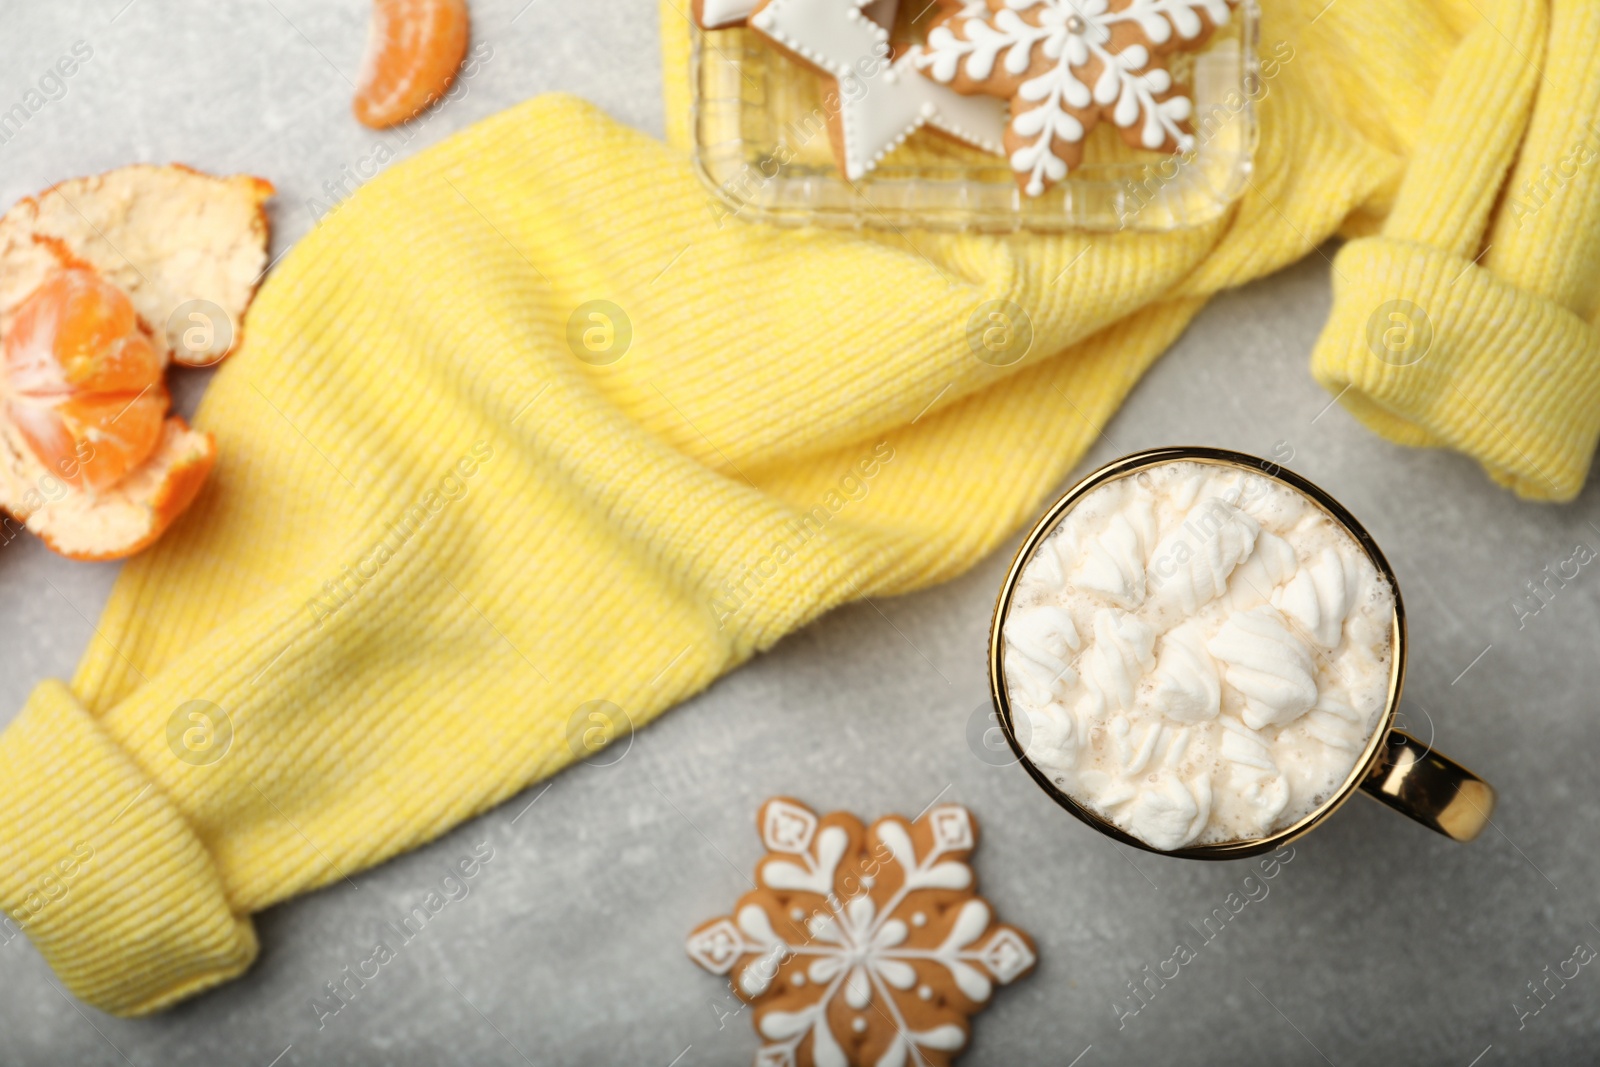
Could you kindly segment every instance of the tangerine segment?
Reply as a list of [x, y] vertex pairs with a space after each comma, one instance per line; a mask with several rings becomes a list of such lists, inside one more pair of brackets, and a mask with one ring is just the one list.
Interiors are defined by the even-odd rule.
[[4, 340], [4, 365], [8, 388], [7, 413], [39, 461], [66, 483], [98, 491], [112, 486], [147, 459], [160, 441], [168, 399], [159, 355], [140, 328], [132, 304], [120, 289], [90, 269], [74, 268], [54, 274], [23, 302]]
[[352, 107], [359, 122], [376, 130], [407, 121], [438, 99], [449, 88], [465, 54], [469, 36], [469, 19], [466, 0], [374, 0], [366, 52]]
[[195, 500], [215, 462], [216, 446], [211, 434], [191, 430], [180, 416], [167, 418], [162, 439], [154, 454], [133, 474], [108, 492], [97, 496], [79, 493], [68, 494], [29, 514], [28, 525], [53, 551], [75, 560], [97, 561], [126, 558], [153, 543]]

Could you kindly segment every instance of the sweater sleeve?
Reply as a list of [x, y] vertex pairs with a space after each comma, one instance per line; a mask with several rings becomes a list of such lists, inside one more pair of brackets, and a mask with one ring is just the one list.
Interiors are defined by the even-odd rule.
[[1313, 373], [1363, 424], [1404, 445], [1454, 448], [1476, 459], [1495, 481], [1530, 499], [1573, 500], [1584, 484], [1600, 431], [1600, 337], [1594, 326], [1600, 283], [1600, 103], [1600, 8], [1580, 0], [1558, 0], [1553, 5], [1507, 0], [1487, 5], [1445, 72], [1393, 210], [1379, 235], [1351, 241], [1335, 258], [1335, 305], [1312, 358]]

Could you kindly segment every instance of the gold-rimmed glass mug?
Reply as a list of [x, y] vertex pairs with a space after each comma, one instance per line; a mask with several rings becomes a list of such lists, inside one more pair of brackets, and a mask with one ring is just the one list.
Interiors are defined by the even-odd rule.
[[[1481, 778], [1396, 726], [1407, 660], [1407, 636], [1404, 608], [1396, 575], [1373, 538], [1337, 500], [1314, 484], [1268, 460], [1229, 450], [1197, 446], [1153, 448], [1118, 459], [1087, 476], [1048, 508], [1023, 541], [1010, 566], [996, 603], [989, 639], [990, 691], [1002, 730], [1019, 762], [1050, 797], [1081, 821], [1124, 844], [1163, 855], [1209, 860], [1246, 858], [1279, 849], [1317, 827], [1359, 790], [1433, 830], [1462, 843], [1476, 838], [1489, 823], [1497, 799], [1494, 789]], [[1038, 547], [1080, 501], [1100, 486], [1163, 465], [1186, 462], [1230, 467], [1269, 478], [1298, 492], [1346, 531], [1393, 590], [1391, 670], [1386, 705], [1353, 768], [1339, 788], [1309, 814], [1267, 836], [1187, 846], [1176, 850], [1161, 850], [1129, 834], [1066, 793], [1028, 755], [1017, 735], [1006, 679], [1004, 629], [1021, 575]]]

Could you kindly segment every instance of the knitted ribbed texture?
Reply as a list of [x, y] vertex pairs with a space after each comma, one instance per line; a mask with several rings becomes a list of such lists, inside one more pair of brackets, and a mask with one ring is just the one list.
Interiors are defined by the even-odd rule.
[[1494, 480], [1531, 499], [1571, 501], [1584, 485], [1600, 428], [1600, 160], [1600, 5], [1590, 0], [1558, 0], [1551, 4], [1507, 0], [1483, 6], [1445, 68], [1392, 212], [1378, 235], [1349, 242], [1335, 258], [1334, 308], [1312, 360], [1313, 373], [1362, 423], [1402, 444], [1459, 449], [1477, 459]]
[[[1594, 186], [1542, 209], [1540, 238], [1505, 234], [1516, 270], [1490, 259], [1454, 278], [1478, 250], [1457, 231], [1488, 226], [1534, 84], [1500, 47], [1545, 55], [1542, 5], [1506, 0], [1495, 7], [1504, 36], [1483, 34], [1468, 3], [1433, 8], [1375, 0], [1269, 4], [1264, 41], [1293, 48], [1268, 80], [1255, 185], [1227, 222], [1182, 234], [1036, 237], [781, 231], [718, 218], [683, 156], [685, 32], [669, 0], [664, 33], [672, 148], [620, 127], [574, 99], [545, 96], [483, 122], [372, 181], [301, 242], [268, 279], [250, 315], [244, 347], [214, 377], [197, 421], [216, 434], [221, 460], [208, 489], [161, 543], [126, 566], [71, 689], [44, 683], [0, 742], [0, 900], [73, 992], [110, 1012], [146, 1012], [239, 972], [255, 951], [248, 914], [416, 846], [568, 763], [592, 740], [588, 701], [611, 701], [640, 725], [796, 627], [850, 598], [906, 592], [960, 573], [1036, 513], [1140, 376], [1212, 293], [1295, 260], [1340, 228], [1370, 233], [1390, 212], [1407, 227], [1342, 254], [1339, 307], [1318, 364], [1350, 368], [1348, 403], [1389, 433], [1464, 448], [1525, 491], [1538, 493], [1536, 460], [1557, 478], [1581, 478], [1597, 365], [1565, 359], [1591, 326], [1556, 302], [1594, 301]], [[1399, 293], [1433, 309], [1435, 351], [1399, 370], [1362, 360], [1360, 302]], [[1003, 369], [976, 360], [963, 333], [972, 309], [993, 298], [1028, 309], [1035, 339], [1027, 359]], [[632, 347], [608, 367], [581, 363], [567, 343], [568, 317], [589, 300], [613, 301], [631, 320]], [[1573, 93], [1594, 73], [1593, 20], [1568, 13], [1560, 53]], [[232, 727], [227, 751], [182, 743], [195, 713]], [[1574, 128], [1539, 105], [1528, 131], [1552, 152]], [[1431, 193], [1404, 175], [1411, 152], [1426, 152]], [[1514, 447], [1464, 421], [1478, 407]], [[1518, 341], [1498, 354], [1478, 342], [1489, 334]], [[1438, 103], [1440, 84], [1465, 102]]]

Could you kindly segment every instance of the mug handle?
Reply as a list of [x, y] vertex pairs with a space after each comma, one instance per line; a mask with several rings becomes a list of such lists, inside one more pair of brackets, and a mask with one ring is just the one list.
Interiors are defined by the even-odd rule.
[[1400, 729], [1390, 729], [1385, 742], [1361, 784], [1363, 792], [1435, 831], [1461, 843], [1473, 840], [1488, 826], [1498, 798], [1494, 788], [1466, 768], [1430, 748]]

